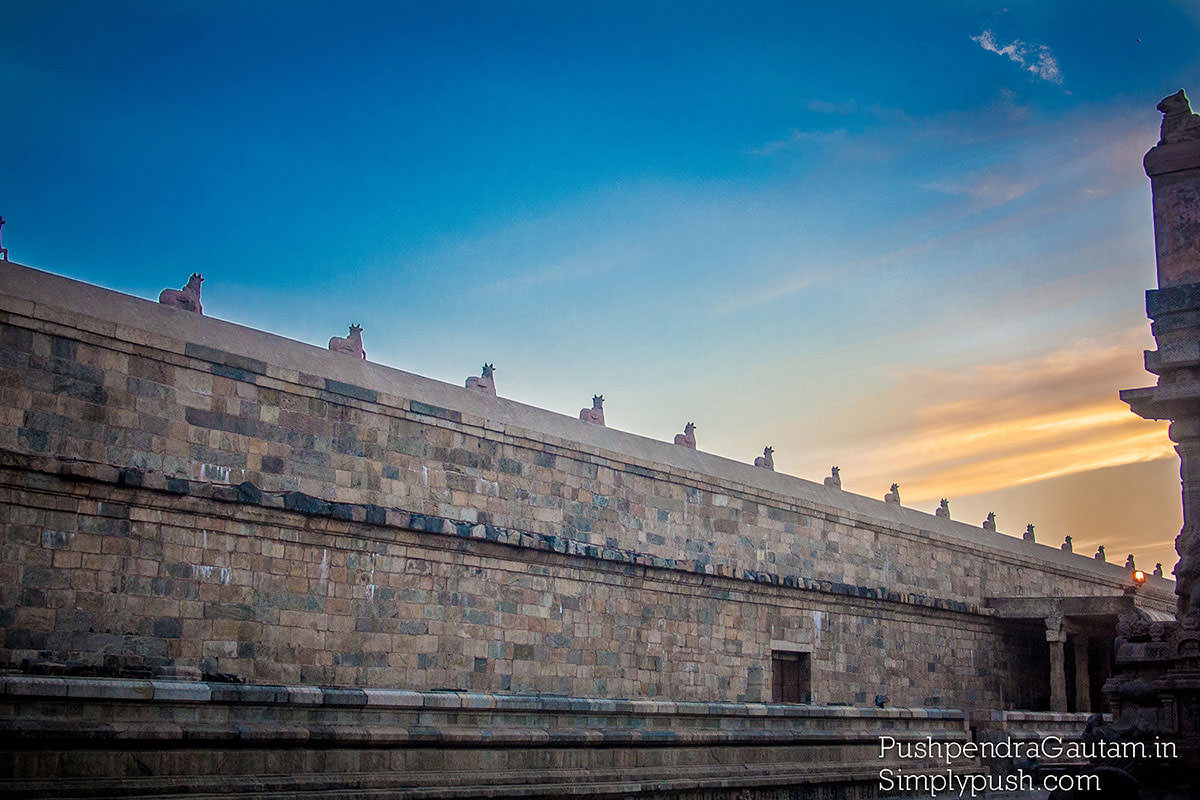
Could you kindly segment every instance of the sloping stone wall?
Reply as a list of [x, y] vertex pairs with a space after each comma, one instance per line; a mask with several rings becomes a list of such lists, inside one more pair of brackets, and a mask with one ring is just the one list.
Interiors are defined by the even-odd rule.
[[[812, 652], [814, 700], [869, 705], [878, 693], [904, 705], [998, 707], [1043, 676], [1031, 675], [1021, 630], [990, 617], [982, 602], [988, 595], [1117, 594], [1128, 579], [1124, 569], [716, 457], [453, 387], [292, 341], [15, 266], [0, 275], [0, 449], [6, 456], [3, 490], [12, 515], [3, 529], [0, 596], [5, 632], [0, 662], [11, 667], [141, 674], [172, 670], [266, 682], [729, 701], [769, 698], [770, 654], [774, 647]], [[1169, 610], [1171, 584], [1153, 579], [1145, 591]]]
[[393, 524], [369, 523], [351, 507], [342, 519], [281, 509], [283, 497], [263, 497], [258, 504], [200, 481], [158, 490], [97, 481], [98, 473], [49, 476], [29, 470], [47, 463], [16, 458], [23, 469], [0, 469], [0, 501], [15, 511], [5, 531], [0, 593], [6, 612], [3, 663], [9, 666], [82, 674], [227, 676], [262, 683], [556, 694], [573, 696], [743, 702], [768, 700], [772, 641], [814, 653], [814, 702], [870, 705], [876, 694], [887, 694], [895, 704], [921, 706], [994, 706], [1017, 691], [1023, 672], [1019, 652], [1000, 645], [1005, 628], [990, 617], [811, 591], [556, 551], [545, 540], [505, 543], [471, 535], [480, 528], [460, 528], [388, 512]]
[[[819, 588], [874, 592], [879, 597], [922, 603], [928, 598], [972, 610], [992, 595], [1113, 594], [1130, 580], [1122, 567], [1059, 551], [724, 459], [476, 393], [263, 333], [12, 265], [0, 285], [5, 382], [0, 394], [5, 422], [0, 447], [224, 483], [253, 482], [260, 490], [296, 490], [326, 500], [402, 507], [412, 512], [566, 538], [596, 548], [621, 549], [707, 574], [741, 575], [761, 573]], [[1171, 583], [1151, 578], [1149, 593], [1169, 591]]]

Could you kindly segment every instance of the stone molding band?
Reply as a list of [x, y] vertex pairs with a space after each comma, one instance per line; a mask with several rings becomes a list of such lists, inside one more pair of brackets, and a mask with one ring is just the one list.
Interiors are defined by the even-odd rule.
[[0, 449], [0, 467], [16, 468], [78, 480], [88, 480], [134, 489], [141, 489], [220, 502], [255, 506], [340, 521], [382, 526], [483, 541], [512, 547], [554, 552], [570, 556], [657, 569], [680, 571], [780, 587], [973, 615], [990, 615], [990, 611], [962, 601], [910, 592], [895, 592], [882, 587], [870, 587], [748, 569], [726, 569], [714, 563], [662, 558], [622, 548], [596, 545], [565, 537], [461, 521], [370, 504], [344, 503], [317, 498], [300, 492], [264, 492], [248, 481], [235, 486], [165, 476], [158, 472], [45, 456], [36, 456]]
[[[788, 704], [671, 701], [640, 699], [617, 699], [456, 691], [422, 691], [376, 688], [354, 689], [312, 686], [288, 686], [201, 681], [13, 675], [0, 675], [0, 701], [20, 697], [24, 700], [97, 700], [101, 701], [253, 705], [385, 709], [413, 711], [436, 709], [447, 710], [585, 714], [593, 715], [729, 717], [751, 718], [772, 717], [806, 720], [941, 720], [965, 725], [966, 713], [960, 709], [891, 707], [885, 708]], [[931, 736], [955, 738], [945, 730]]]

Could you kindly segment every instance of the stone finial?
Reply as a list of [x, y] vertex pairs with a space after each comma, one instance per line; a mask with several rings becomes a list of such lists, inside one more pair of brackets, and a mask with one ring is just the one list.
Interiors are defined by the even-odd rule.
[[198, 273], [192, 273], [185, 287], [179, 290], [171, 289], [165, 289], [160, 293], [159, 303], [199, 314], [203, 314], [201, 302], [201, 285], [204, 280], [203, 276]]
[[763, 455], [754, 459], [754, 466], [764, 468], [769, 470], [773, 470], [773, 448], [768, 446], [763, 449]]
[[1035, 542], [1035, 525], [1029, 522], [1022, 537], [1024, 541], [1031, 542]]
[[465, 384], [466, 388], [493, 397], [497, 396], [493, 377], [495, 369], [494, 364], [486, 363], [482, 366], [481, 377], [467, 377]]
[[696, 427], [693, 422], [687, 422], [683, 433], [674, 435], [674, 444], [686, 447], [690, 449], [696, 449], [696, 443], [694, 433]]
[[889, 493], [886, 493], [883, 499], [885, 503], [900, 504], [901, 502], [898, 483], [892, 483]]
[[1154, 577], [1164, 577], [1163, 569], [1163, 565], [1160, 563], [1156, 563], [1153, 573]]
[[365, 360], [366, 354], [363, 348], [362, 334], [363, 328], [356, 323], [349, 326], [349, 335], [345, 337], [330, 337], [328, 349], [332, 351], [352, 355]]
[[1060, 547], [1063, 552], [1069, 553], [1073, 553], [1072, 537], [1069, 535], [1067, 535], [1064, 540], [1064, 541]]
[[1100, 545], [1095, 553], [1094, 558], [1099, 561], [1106, 561], [1105, 549], [1104, 545]]
[[605, 419], [603, 409], [604, 396], [600, 395], [594, 395], [592, 399], [592, 407], [581, 409], [579, 413], [579, 419], [603, 426], [605, 425]]
[[838, 466], [833, 466], [831, 469], [831, 475], [825, 478], [823, 482], [824, 486], [841, 489], [840, 470]]
[[935, 512], [935, 516], [950, 519], [950, 511], [948, 501], [946, 498], [942, 498], [938, 507]]
[[1164, 114], [1160, 132], [1160, 145], [1176, 144], [1200, 139], [1200, 115], [1193, 113], [1185, 91], [1181, 89], [1176, 93], [1165, 98], [1157, 105], [1157, 109]]
[[1133, 554], [1129, 554], [1124, 565], [1124, 569], [1135, 570], [1136, 568], [1135, 559]]
[[996, 516], [994, 512], [989, 512], [986, 519], [982, 524], [983, 529], [992, 531], [996, 531]]
[[[9, 256], [8, 249], [0, 246], [0, 258], [4, 261], [9, 261]], [[5, 221], [1, 215], [0, 218], [0, 232], [5, 222]]]

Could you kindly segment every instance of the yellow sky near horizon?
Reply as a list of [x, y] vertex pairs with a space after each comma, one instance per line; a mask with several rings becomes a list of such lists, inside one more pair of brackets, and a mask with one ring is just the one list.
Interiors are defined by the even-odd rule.
[[[1144, 567], [1161, 561], [1168, 576], [1176, 560], [1172, 542], [1182, 523], [1177, 460], [1164, 423], [1137, 418], [1118, 397], [1118, 390], [1153, 384], [1137, 357], [1148, 339], [1144, 326], [1097, 340], [1086, 340], [1005, 363], [982, 363], [955, 371], [910, 368], [899, 370], [885, 394], [864, 397], [830, 417], [819, 430], [807, 431], [808, 446], [797, 474], [813, 476], [829, 469], [823, 462], [840, 465], [845, 489], [880, 498], [893, 481], [900, 483], [904, 504], [932, 512], [941, 497], [951, 500], [952, 517], [978, 525], [989, 510], [998, 512], [1001, 531], [1019, 536], [1028, 522], [1036, 523], [1039, 542], [1056, 546], [1071, 534], [1077, 551], [1091, 556], [1097, 544], [1105, 544], [1110, 561], [1121, 561], [1132, 551]], [[777, 462], [791, 468], [786, 441], [777, 451]], [[855, 409], [891, 409], [887, 416], [859, 414]]]

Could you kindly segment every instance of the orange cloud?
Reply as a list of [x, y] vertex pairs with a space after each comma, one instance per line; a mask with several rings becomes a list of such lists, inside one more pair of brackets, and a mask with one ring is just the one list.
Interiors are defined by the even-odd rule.
[[953, 373], [923, 369], [905, 371], [886, 395], [868, 398], [858, 405], [863, 409], [889, 408], [889, 413], [866, 425], [858, 424], [852, 408], [821, 435], [820, 451], [839, 450], [848, 488], [877, 495], [893, 481], [902, 483], [904, 500], [920, 501], [985, 492], [1090, 470], [1157, 459], [1173, 454], [1164, 424], [1139, 420], [1117, 398], [1117, 389], [1149, 383], [1148, 377], [1130, 357], [1134, 339], [1143, 335], [1141, 330], [1124, 332], [1107, 342], [1083, 342], [1047, 354], [1003, 364], [983, 364]]

